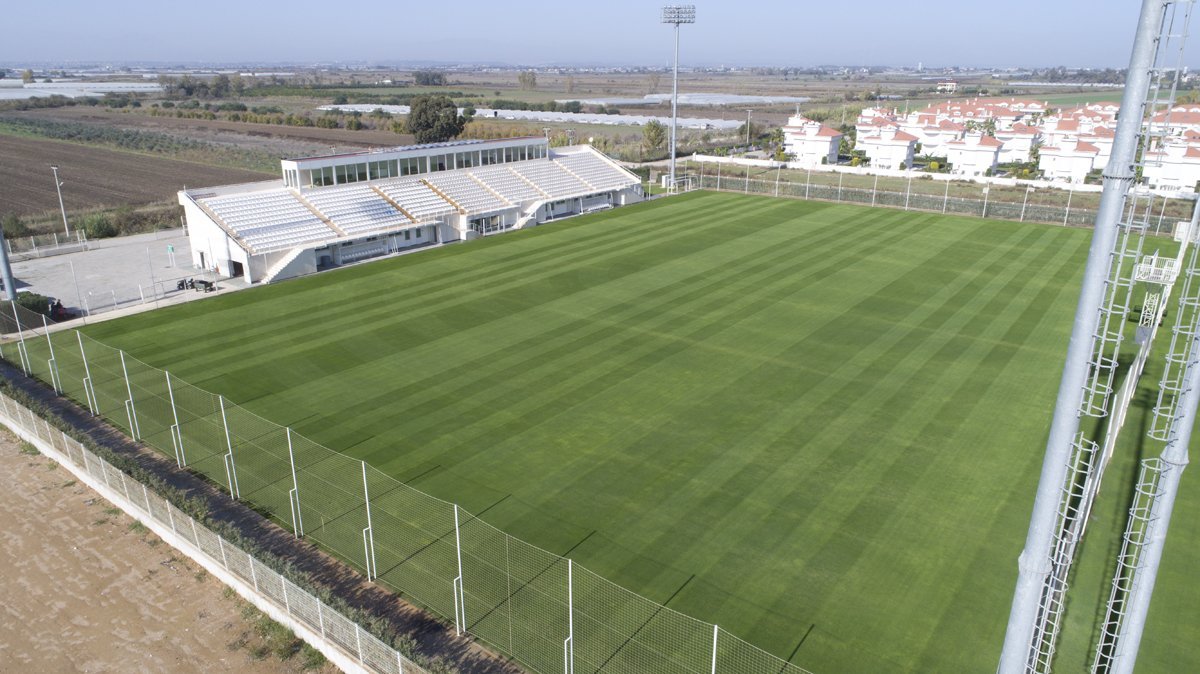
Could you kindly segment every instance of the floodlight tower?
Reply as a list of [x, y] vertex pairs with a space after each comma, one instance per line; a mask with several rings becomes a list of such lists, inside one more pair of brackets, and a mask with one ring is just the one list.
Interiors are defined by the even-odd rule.
[[695, 5], [667, 5], [662, 8], [661, 22], [674, 25], [675, 35], [673, 81], [672, 100], [672, 111], [670, 133], [670, 156], [669, 177], [670, 189], [674, 190], [676, 183], [676, 138], [679, 58], [679, 27], [683, 24], [695, 24]]
[[[1148, 160], [1144, 149], [1154, 147], [1157, 136], [1163, 135], [1175, 91], [1176, 73], [1160, 65], [1169, 44], [1182, 37], [1177, 22], [1185, 29], [1193, 0], [1144, 0], [1135, 37], [1111, 157], [1103, 176], [1104, 186], [1073, 326], [1025, 546], [1018, 559], [1018, 577], [998, 671], [1002, 674], [1042, 674], [1051, 671], [1075, 551], [1088, 521], [1110, 450], [1141, 372], [1140, 364], [1128, 374], [1133, 383], [1112, 394], [1126, 317], [1130, 313], [1135, 282], [1148, 280], [1139, 276], [1142, 243], [1149, 224], [1149, 209], [1139, 208], [1138, 201], [1148, 193], [1132, 189], [1137, 171]], [[1080, 426], [1084, 417], [1106, 419], [1105, 448], [1101, 448]], [[1149, 343], [1139, 350], [1136, 361], [1142, 364], [1149, 353]], [[1157, 325], [1161, 309], [1148, 325]], [[1170, 78], [1166, 92], [1161, 85]]]

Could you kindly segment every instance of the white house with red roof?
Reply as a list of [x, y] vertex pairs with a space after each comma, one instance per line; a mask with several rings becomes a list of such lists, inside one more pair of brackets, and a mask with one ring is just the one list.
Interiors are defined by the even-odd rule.
[[1057, 146], [1042, 147], [1040, 151], [1039, 167], [1046, 179], [1056, 181], [1074, 183], [1082, 183], [1088, 173], [1094, 169], [1099, 150], [1096, 146], [1082, 141], [1073, 141]]
[[783, 126], [785, 152], [794, 157], [790, 164], [803, 168], [837, 163], [839, 146], [844, 134], [837, 130], [801, 116], [797, 115], [789, 118], [787, 125]]
[[1107, 166], [1112, 153], [1113, 143], [1115, 139], [1115, 132], [1112, 128], [1105, 126], [1098, 126], [1093, 129], [1091, 133], [1081, 135], [1078, 139], [1084, 142], [1097, 147], [1099, 151], [1094, 163], [1094, 169], [1105, 169]]
[[1153, 117], [1153, 122], [1157, 125], [1165, 125], [1168, 134], [1181, 136], [1188, 131], [1200, 131], [1200, 105], [1192, 104], [1176, 105], [1168, 111], [1159, 113]]
[[868, 133], [859, 132], [855, 145], [856, 149], [864, 151], [869, 161], [869, 166], [877, 168], [894, 169], [908, 168], [912, 167], [914, 152], [918, 137], [900, 130], [896, 125], [868, 128]]
[[916, 137], [921, 146], [917, 152], [923, 155], [944, 156], [946, 143], [961, 138], [965, 130], [963, 125], [948, 119], [938, 119], [933, 115], [920, 113], [910, 115], [900, 122], [899, 129]]
[[1200, 179], [1200, 146], [1174, 142], [1166, 145], [1162, 150], [1146, 153], [1145, 162], [1143, 169], [1143, 179], [1152, 187], [1163, 189], [1195, 190]]
[[1031, 160], [1032, 147], [1040, 140], [1041, 134], [1038, 128], [1019, 122], [1008, 129], [996, 129], [995, 138], [1003, 144], [998, 159], [999, 163], [1020, 162], [1027, 162]]
[[997, 165], [1000, 152], [1003, 145], [997, 138], [976, 132], [969, 132], [961, 139], [949, 142], [946, 146], [946, 154], [947, 160], [951, 166], [951, 173], [960, 175], [973, 176], [985, 175]]

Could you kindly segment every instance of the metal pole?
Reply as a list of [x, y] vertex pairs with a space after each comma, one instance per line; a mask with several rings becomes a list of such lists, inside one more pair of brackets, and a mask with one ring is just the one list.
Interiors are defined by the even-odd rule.
[[779, 184], [780, 176], [783, 164], [781, 163], [777, 168], [777, 175], [775, 183], [775, 192], [774, 196], [777, 197], [779, 196]]
[[749, 180], [750, 174], [750, 166], [748, 163], [746, 166], [745, 182], [744, 189], [744, 193], [748, 193]]
[[69, 227], [65, 210], [65, 207], [61, 191], [61, 187], [64, 183], [60, 181], [57, 172], [59, 167], [56, 165], [51, 165], [54, 177], [59, 202], [66, 236], [70, 237]]
[[807, 170], [807, 175], [805, 195], [805, 200], [808, 200], [810, 191], [811, 183], [811, 176], [812, 170], [810, 165]]
[[675, 188], [676, 174], [676, 144], [678, 81], [679, 51], [679, 36], [680, 24], [676, 23], [674, 27], [674, 48], [673, 83], [672, 96], [672, 112], [670, 134], [670, 144], [669, 191], [673, 192]]
[[457, 581], [456, 612], [458, 634], [466, 632], [465, 603], [462, 599], [462, 580], [463, 574], [462, 567], [461, 544], [459, 516], [459, 510], [456, 503], [454, 506], [455, 539], [456, 547], [456, 552], [458, 575]]
[[906, 211], [909, 210], [909, 205], [911, 193], [912, 178], [911, 171], [906, 189], [905, 208]]
[[241, 496], [236, 477], [236, 467], [232, 449], [231, 437], [227, 420], [223, 396], [218, 396], [219, 404], [227, 446], [227, 453], [225, 457], [227, 476], [231, 497], [236, 500]]
[[57, 365], [54, 353], [53, 346], [48, 325], [47, 317], [43, 314], [42, 317], [50, 357], [48, 363], [51, 379], [51, 383], [56, 393], [61, 395], [62, 391], [61, 382], [58, 373]]
[[719, 626], [714, 623], [713, 630], [712, 662], [711, 665], [711, 674], [716, 674], [717, 668], [717, 650], [719, 630]]
[[364, 493], [364, 499], [367, 522], [367, 527], [363, 530], [365, 551], [365, 563], [367, 570], [368, 580], [375, 579], [375, 559], [373, 541], [373, 532], [369, 496], [369, 492], [367, 476], [367, 464], [363, 461], [361, 462]]
[[1033, 188], [1027, 187], [1024, 197], [1021, 211], [1019, 221], [1023, 222], [1029, 195]]
[[84, 304], [82, 294], [81, 294], [75, 269], [73, 263], [73, 261], [69, 260], [69, 266], [71, 270], [72, 277], [77, 296], [78, 306], [82, 309]]
[[1135, 569], [1127, 604], [1127, 613], [1118, 636], [1112, 669], [1113, 674], [1133, 674], [1156, 580], [1182, 472], [1189, 463], [1188, 450], [1200, 400], [1200, 335], [1193, 338], [1190, 358], [1178, 407], [1180, 414], [1176, 421], [1175, 432], [1161, 455], [1164, 466], [1150, 510], [1149, 519], [1154, 530], [1147, 538], [1140, 563]]
[[752, 109], [746, 109], [747, 113], [747, 121], [746, 126], [747, 134], [747, 152], [751, 151], [750, 150], [751, 142], [751, 117]]
[[567, 651], [568, 663], [566, 670], [566, 674], [573, 674], [574, 668], [573, 613], [573, 561], [568, 558], [568, 639], [569, 647]]
[[169, 371], [164, 371], [166, 380], [173, 417], [174, 424], [171, 430], [173, 443], [176, 448], [176, 455], [178, 466], [182, 468], [186, 463], [183, 446], [181, 429]]
[[1127, 76], [1121, 108], [1125, 113], [1119, 117], [1110, 160], [1104, 176], [1104, 185], [1066, 359], [1025, 545], [1018, 559], [1019, 574], [998, 670], [1002, 674], [1016, 674], [1024, 671], [1034, 650], [1032, 640], [1046, 577], [1051, 569], [1051, 552], [1056, 534], [1055, 527], [1072, 444], [1081, 424], [1079, 411], [1088, 374], [1092, 343], [1109, 271], [1109, 262], [1127, 192], [1134, 179], [1133, 166], [1151, 68], [1154, 62], [1157, 38], [1165, 10], [1163, 0], [1144, 0]]
[[[1071, 203], [1072, 198], [1073, 194], [1073, 187], [1069, 189], [1069, 194], [1063, 221], [1063, 226], [1067, 226], [1068, 222]], [[1111, 166], [1111, 160], [1110, 163]]]
[[289, 496], [293, 510], [293, 521], [294, 535], [298, 538], [303, 536], [302, 514], [300, 509], [298, 489], [298, 483], [294, 457], [293, 445], [290, 427], [285, 428], [288, 445], [289, 459], [293, 484], [293, 488]]
[[989, 198], [990, 188], [986, 186], [982, 189], [984, 198], [981, 218], [986, 218], [987, 214], [988, 196]]
[[127, 389], [127, 413], [129, 417], [130, 430], [134, 440], [140, 440], [140, 429], [137, 418], [134, 400], [132, 395], [131, 384], [126, 365], [125, 355], [123, 351], [119, 351], [121, 363]]
[[947, 212], [948, 202], [948, 194], [950, 186], [950, 182], [948, 179], [945, 183], [945, 189], [943, 207], [942, 213], [944, 214]]
[[95, 395], [90, 372], [90, 367], [87, 360], [81, 333], [76, 331], [77, 338], [85, 371], [85, 377], [83, 381], [85, 396], [91, 412], [94, 417], [98, 412], [98, 402]]
[[877, 189], [879, 176], [880, 175], [876, 174], [874, 180], [871, 205], [874, 206], [876, 203]]
[[9, 258], [9, 244], [4, 238], [4, 233], [0, 228], [0, 276], [2, 276], [5, 294], [5, 299], [11, 302], [15, 302], [16, 298], [16, 289]]

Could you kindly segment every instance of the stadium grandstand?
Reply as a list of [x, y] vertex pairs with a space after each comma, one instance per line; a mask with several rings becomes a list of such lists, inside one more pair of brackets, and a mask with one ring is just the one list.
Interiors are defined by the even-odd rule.
[[424, 144], [352, 153], [282, 160], [282, 180], [180, 191], [179, 200], [184, 207], [195, 267], [230, 277], [244, 277], [248, 283], [268, 283], [422, 246], [459, 241], [539, 224], [551, 220], [642, 200], [640, 179], [588, 145], [551, 149], [543, 137]]

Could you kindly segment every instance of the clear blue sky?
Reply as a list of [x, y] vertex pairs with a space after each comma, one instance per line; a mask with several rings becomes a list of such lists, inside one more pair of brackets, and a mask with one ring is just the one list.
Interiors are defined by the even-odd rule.
[[[123, 61], [292, 62], [437, 60], [521, 64], [577, 63], [626, 65], [667, 63], [671, 56], [670, 28], [659, 23], [660, 3], [632, 0], [532, 2], [520, 0], [455, 0], [451, 2], [281, 1], [61, 0], [48, 4], [30, 2], [8, 3], [0, 27], [0, 63], [14, 65], [29, 61]], [[791, 65], [842, 64], [1031, 66], [1040, 65], [1124, 67], [1141, 3], [1137, 0], [955, 0], [816, 2], [809, 0], [722, 0], [697, 3], [698, 24], [684, 27], [681, 61], [698, 65]]]

